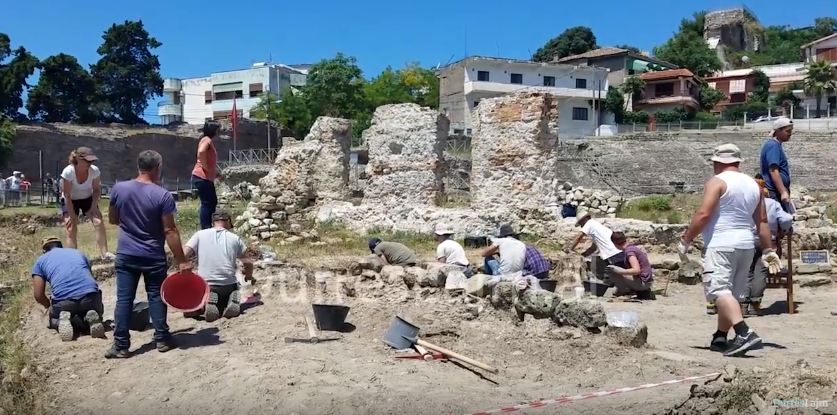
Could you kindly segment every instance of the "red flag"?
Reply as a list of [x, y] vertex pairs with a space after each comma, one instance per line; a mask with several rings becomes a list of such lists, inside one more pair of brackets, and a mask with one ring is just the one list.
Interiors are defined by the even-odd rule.
[[235, 96], [234, 97], [231, 116], [232, 130], [233, 139], [234, 143], [234, 147], [237, 140], [237, 123], [238, 119]]

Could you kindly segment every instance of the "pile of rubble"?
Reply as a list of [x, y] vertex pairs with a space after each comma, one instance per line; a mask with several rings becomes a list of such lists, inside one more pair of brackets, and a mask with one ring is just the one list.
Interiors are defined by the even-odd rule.
[[757, 415], [817, 413], [834, 413], [833, 400], [837, 393], [837, 368], [824, 366], [814, 368], [802, 359], [790, 368], [776, 368], [769, 370], [757, 367], [750, 370], [742, 370], [728, 364], [719, 378], [692, 387], [690, 397], [680, 405], [667, 411], [667, 415], [707, 415], [712, 414], [727, 415]]
[[582, 187], [575, 187], [570, 183], [566, 182], [557, 191], [557, 199], [576, 207], [579, 214], [588, 213], [598, 216], [615, 217], [618, 210], [624, 202], [624, 198], [617, 194], [611, 191], [599, 191], [591, 189], [586, 189]]

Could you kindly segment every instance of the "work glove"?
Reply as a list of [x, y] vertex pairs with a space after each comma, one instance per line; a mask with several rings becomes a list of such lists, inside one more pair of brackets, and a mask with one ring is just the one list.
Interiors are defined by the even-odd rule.
[[609, 272], [617, 274], [623, 275], [627, 270], [621, 267], [614, 265], [608, 265], [606, 268]]
[[776, 253], [774, 249], [767, 249], [763, 251], [761, 259], [763, 264], [768, 270], [769, 274], [773, 275], [778, 274], [781, 270], [781, 259]]
[[685, 241], [686, 240], [681, 239], [678, 243], [677, 248], [678, 255], [685, 256], [689, 250], [690, 246], [690, 243]]

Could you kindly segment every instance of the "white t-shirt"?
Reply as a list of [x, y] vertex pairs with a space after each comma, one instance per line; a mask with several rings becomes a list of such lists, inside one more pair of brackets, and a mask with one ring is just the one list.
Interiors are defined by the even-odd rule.
[[509, 274], [522, 271], [525, 263], [526, 245], [522, 242], [516, 239], [509, 237], [497, 238], [492, 240], [492, 246], [498, 247], [500, 257], [499, 262], [500, 266], [499, 270], [501, 274]]
[[198, 268], [197, 273], [211, 285], [228, 285], [237, 283], [236, 275], [237, 259], [242, 256], [246, 249], [246, 245], [239, 236], [225, 229], [209, 228], [195, 233], [185, 245], [190, 248], [196, 253], [198, 261]]
[[589, 219], [582, 228], [582, 232], [592, 239], [598, 250], [599, 257], [605, 260], [622, 252], [611, 242], [612, 231], [599, 222], [592, 219]]
[[456, 241], [449, 239], [440, 243], [437, 247], [436, 254], [436, 259], [445, 258], [445, 263], [451, 265], [469, 266], [469, 261], [466, 256], [463, 247]]
[[[61, 172], [61, 179], [72, 183], [71, 195], [70, 196], [71, 200], [81, 200], [91, 197], [93, 193], [93, 180], [100, 178], [100, 171], [97, 166], [93, 165], [90, 166], [89, 174], [87, 179], [84, 183], [79, 183], [76, 176], [75, 166], [69, 165]], [[62, 184], [62, 192], [63, 190], [63, 182]]]
[[706, 248], [715, 248], [751, 249], [755, 247], [752, 235], [755, 224], [753, 215], [761, 198], [760, 188], [753, 178], [743, 173], [734, 171], [727, 171], [714, 176], [725, 182], [727, 191], [720, 197], [718, 205], [709, 222], [703, 229], [703, 239]]

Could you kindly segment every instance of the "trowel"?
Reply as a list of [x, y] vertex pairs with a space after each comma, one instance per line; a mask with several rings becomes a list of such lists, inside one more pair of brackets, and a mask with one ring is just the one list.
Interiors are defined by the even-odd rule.
[[305, 322], [308, 330], [309, 336], [308, 338], [297, 338], [285, 337], [285, 343], [304, 343], [315, 344], [321, 342], [340, 340], [343, 337], [320, 337], [319, 332], [311, 320], [311, 319], [306, 316], [302, 316]]

